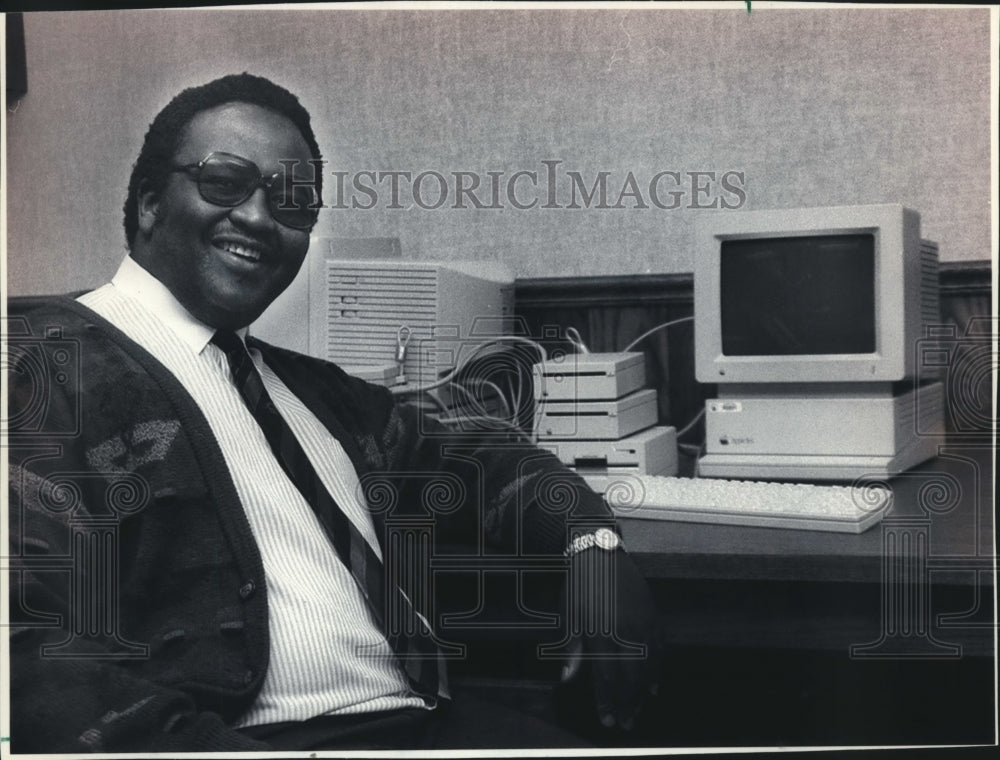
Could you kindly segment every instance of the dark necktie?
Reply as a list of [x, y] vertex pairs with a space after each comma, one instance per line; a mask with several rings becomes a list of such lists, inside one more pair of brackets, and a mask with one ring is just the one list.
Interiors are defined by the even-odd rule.
[[273, 403], [242, 340], [232, 332], [218, 331], [211, 340], [226, 354], [236, 387], [264, 433], [273, 453], [285, 472], [317, 514], [340, 559], [350, 572], [387, 640], [401, 662], [414, 689], [422, 695], [449, 697], [442, 658], [432, 633], [414, 609], [408, 598], [394, 582], [387, 583], [383, 564], [352, 522], [336, 503], [323, 484], [298, 440]]

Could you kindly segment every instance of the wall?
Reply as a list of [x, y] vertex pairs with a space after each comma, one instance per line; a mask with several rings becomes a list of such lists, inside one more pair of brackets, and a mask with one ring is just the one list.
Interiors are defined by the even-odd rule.
[[[313, 116], [330, 171], [436, 171], [453, 183], [452, 172], [503, 172], [498, 209], [454, 208], [454, 196], [435, 211], [404, 199], [391, 209], [385, 182], [373, 210], [325, 210], [317, 234], [341, 237], [396, 236], [406, 256], [421, 258], [485, 258], [507, 262], [520, 277], [691, 271], [693, 206], [726, 203], [748, 209], [899, 201], [922, 211], [924, 236], [939, 240], [944, 261], [976, 260], [990, 257], [989, 9], [763, 9], [749, 13], [744, 10], [252, 10], [122, 11], [25, 15], [29, 92], [8, 115], [8, 287], [14, 295], [72, 290], [106, 281], [124, 252], [119, 213], [130, 168], [150, 118], [181, 88], [232, 71], [249, 70], [272, 78], [298, 93]], [[632, 171], [641, 200], [627, 193], [614, 208], [542, 208], [547, 190], [544, 161], [558, 161], [556, 205], [569, 206], [572, 170], [589, 186], [605, 172], [612, 207]], [[523, 175], [515, 188], [521, 203], [538, 197], [537, 207], [519, 211], [506, 199], [505, 184], [519, 170], [539, 173], [537, 191]], [[669, 206], [676, 188], [678, 209], [657, 209], [648, 194], [649, 181], [660, 171], [678, 171], [683, 186], [661, 177], [660, 201]], [[425, 207], [437, 199], [433, 176], [423, 185]], [[691, 172], [716, 172], [698, 180], [708, 191], [693, 193]], [[729, 176], [734, 192], [719, 183], [725, 172], [742, 172], [743, 180]]]

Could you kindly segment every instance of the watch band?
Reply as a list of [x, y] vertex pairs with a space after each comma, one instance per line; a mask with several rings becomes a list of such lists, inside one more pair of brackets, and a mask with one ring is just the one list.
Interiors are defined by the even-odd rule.
[[595, 547], [607, 551], [614, 551], [620, 548], [624, 549], [623, 543], [619, 535], [614, 531], [608, 528], [600, 528], [595, 531], [575, 536], [564, 552], [565, 557], [571, 557], [587, 549]]

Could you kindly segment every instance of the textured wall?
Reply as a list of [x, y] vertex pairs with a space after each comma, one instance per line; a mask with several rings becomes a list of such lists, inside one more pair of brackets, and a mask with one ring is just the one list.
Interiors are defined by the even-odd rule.
[[[124, 250], [119, 217], [127, 176], [149, 120], [177, 90], [224, 73], [247, 70], [273, 78], [298, 93], [313, 115], [329, 171], [437, 171], [450, 182], [448, 200], [435, 210], [438, 182], [429, 174], [420, 203], [403, 191], [398, 208], [391, 208], [386, 180], [374, 209], [325, 211], [316, 233], [336, 237], [399, 236], [405, 256], [424, 258], [488, 258], [507, 262], [520, 277], [691, 271], [693, 205], [724, 203], [749, 209], [900, 201], [922, 211], [924, 236], [940, 241], [943, 260], [989, 258], [989, 9], [755, 9], [751, 15], [741, 10], [384, 11], [197, 10], [28, 14], [25, 20], [29, 92], [8, 119], [8, 285], [12, 295], [59, 291], [99, 284], [112, 273]], [[555, 205], [569, 206], [573, 171], [589, 186], [607, 171], [608, 207], [630, 188], [616, 208], [548, 208], [545, 161], [557, 161]], [[498, 204], [480, 187], [479, 200], [503, 208], [454, 208], [454, 171], [500, 176]], [[534, 209], [515, 209], [506, 195], [506, 182], [518, 171], [538, 172], [538, 189], [523, 175], [516, 186], [517, 202], [539, 201]], [[674, 209], [657, 209], [648, 193], [650, 180], [663, 170], [679, 174], [661, 176], [659, 200]], [[743, 172], [736, 193], [720, 185], [725, 172]], [[706, 191], [692, 192], [692, 172], [716, 172], [696, 180]]]

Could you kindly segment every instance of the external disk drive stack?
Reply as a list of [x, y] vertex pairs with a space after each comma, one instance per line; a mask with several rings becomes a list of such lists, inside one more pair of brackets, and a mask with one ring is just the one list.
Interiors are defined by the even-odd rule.
[[565, 355], [536, 364], [533, 368], [534, 396], [536, 402], [535, 425], [539, 445], [553, 452], [564, 464], [577, 471], [596, 492], [603, 494], [618, 475], [675, 475], [677, 470], [676, 430], [672, 427], [658, 426], [657, 391], [645, 388], [645, 370], [644, 355], [640, 353], [586, 353]]

